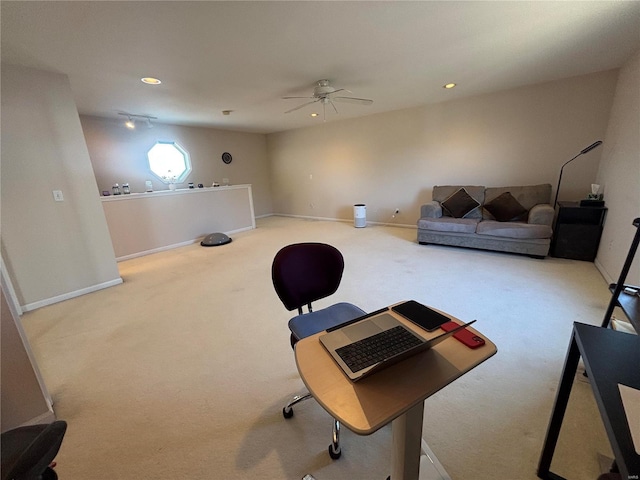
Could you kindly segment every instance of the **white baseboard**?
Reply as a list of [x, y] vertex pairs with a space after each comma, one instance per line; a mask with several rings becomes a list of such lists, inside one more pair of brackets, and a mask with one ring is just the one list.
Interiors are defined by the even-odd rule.
[[597, 258], [594, 260], [594, 264], [607, 283], [608, 284], [616, 283], [617, 280], [612, 279], [608, 273], [604, 268]]
[[[353, 223], [353, 220], [349, 219], [344, 219], [325, 217], [299, 215], [276, 213], [270, 216], [278, 216], [305, 219], [323, 221], [332, 221], [349, 223]], [[393, 227], [408, 228], [417, 229], [417, 225], [403, 224], [371, 221], [367, 221], [366, 224], [369, 225], [392, 226]], [[360, 228], [367, 228], [365, 227], [357, 227]]]
[[[202, 237], [174, 244], [164, 246], [148, 250], [122, 256], [116, 258], [117, 263], [118, 262], [131, 259], [177, 248], [198, 243], [202, 240]], [[221, 233], [229, 235], [255, 229], [255, 225], [234, 230]]]
[[21, 306], [22, 311], [26, 312], [66, 300], [107, 288], [123, 283], [123, 279], [119, 277], [113, 280], [88, 287], [39, 301], [27, 304]]
[[185, 246], [190, 245], [197, 242], [202, 239], [195, 239], [191, 240], [174, 244], [164, 246], [148, 250], [122, 256], [116, 257], [116, 261], [118, 262], [152, 254]]

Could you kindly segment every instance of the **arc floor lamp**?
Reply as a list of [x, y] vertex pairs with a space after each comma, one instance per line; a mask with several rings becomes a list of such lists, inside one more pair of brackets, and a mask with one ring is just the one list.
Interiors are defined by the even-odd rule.
[[568, 161], [563, 164], [561, 168], [557, 186], [555, 198], [554, 203], [554, 209], [557, 204], [557, 201], [560, 187], [562, 178], [563, 170], [565, 166], [580, 156], [589, 152], [603, 143], [602, 141], [598, 140], [592, 144], [582, 150], [576, 155]]

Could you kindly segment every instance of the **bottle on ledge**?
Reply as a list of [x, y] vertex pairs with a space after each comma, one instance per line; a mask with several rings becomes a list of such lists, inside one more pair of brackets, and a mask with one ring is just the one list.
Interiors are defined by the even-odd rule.
[[114, 184], [112, 188], [113, 194], [114, 195], [119, 195], [121, 194], [119, 185], [117, 184], [118, 183]]

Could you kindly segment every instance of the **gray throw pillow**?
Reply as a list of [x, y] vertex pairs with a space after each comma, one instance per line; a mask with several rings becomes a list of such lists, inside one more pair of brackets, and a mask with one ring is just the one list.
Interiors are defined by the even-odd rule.
[[462, 218], [481, 205], [474, 198], [470, 196], [465, 188], [460, 188], [454, 193], [441, 203], [441, 205], [445, 211], [455, 218]]
[[483, 206], [496, 220], [504, 222], [522, 219], [527, 213], [527, 210], [512, 196], [510, 192], [505, 192]]

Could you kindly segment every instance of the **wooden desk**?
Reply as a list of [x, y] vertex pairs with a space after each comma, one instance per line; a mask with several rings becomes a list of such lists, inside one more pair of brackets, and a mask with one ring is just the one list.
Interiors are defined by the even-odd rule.
[[565, 480], [560, 476], [551, 472], [550, 468], [580, 357], [582, 356], [586, 371], [619, 469], [623, 480], [640, 478], [640, 456], [635, 451], [619, 391], [618, 383], [640, 390], [640, 336], [575, 322], [559, 387], [538, 467], [538, 477], [547, 480]]
[[[419, 475], [424, 400], [496, 353], [498, 348], [493, 343], [474, 329], [468, 328], [486, 341], [485, 345], [477, 349], [470, 349], [451, 337], [432, 349], [409, 358], [378, 372], [355, 383], [351, 382], [321, 344], [318, 338], [322, 333], [300, 340], [295, 346], [295, 358], [300, 375], [308, 390], [323, 408], [344, 425], [356, 433], [363, 435], [371, 434], [392, 421], [393, 450], [391, 480], [417, 480]], [[393, 315], [423, 338], [429, 338], [443, 332], [439, 329], [429, 334], [389, 309], [388, 314]], [[462, 322], [452, 317], [458, 324]]]

